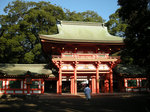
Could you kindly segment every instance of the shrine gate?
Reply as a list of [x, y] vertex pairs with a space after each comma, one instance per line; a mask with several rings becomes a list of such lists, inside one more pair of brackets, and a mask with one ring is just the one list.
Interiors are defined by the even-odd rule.
[[58, 75], [57, 86], [57, 93], [60, 94], [62, 93], [62, 81], [69, 81], [70, 83], [70, 93], [76, 95], [77, 93], [77, 82], [81, 80], [86, 82], [89, 83], [92, 93], [107, 92], [113, 92], [113, 73], [112, 68], [116, 66], [120, 61], [120, 57], [114, 56], [112, 56], [112, 54], [118, 51], [124, 46], [123, 39], [123, 38], [110, 35], [107, 30], [107, 29], [104, 25], [104, 24], [92, 22], [86, 22], [64, 21], [58, 21], [57, 25], [58, 29], [58, 34], [50, 35], [40, 35], [40, 37], [44, 53], [48, 56], [50, 60], [58, 69], [59, 77]]

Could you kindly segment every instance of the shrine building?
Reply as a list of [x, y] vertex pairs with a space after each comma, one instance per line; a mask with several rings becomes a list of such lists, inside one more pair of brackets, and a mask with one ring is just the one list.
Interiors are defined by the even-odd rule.
[[123, 38], [115, 36], [110, 35], [107, 30], [107, 29], [103, 24], [95, 22], [88, 22], [66, 21], [57, 21], [58, 34], [46, 35], [41, 34], [40, 37], [41, 42], [43, 51], [45, 55], [49, 59], [47, 64], [10, 64], [0, 63], [0, 95], [7, 94], [19, 94], [30, 95], [35, 94], [54, 93], [61, 94], [66, 92], [75, 95], [79, 92], [83, 92], [86, 84], [89, 84], [93, 94], [104, 93], [123, 92], [128, 92], [149, 91], [148, 84], [147, 76], [145, 70], [140, 67], [131, 65], [127, 66], [120, 64], [120, 56], [114, 56], [114, 53], [118, 52], [124, 47]]
[[107, 93], [109, 92], [113, 93], [113, 73], [112, 69], [120, 62], [120, 57], [114, 56], [111, 55], [114, 53], [120, 51], [120, 50], [124, 45], [123, 38], [115, 36], [113, 36], [109, 34], [107, 28], [103, 25], [105, 24], [94, 22], [87, 22], [67, 21], [59, 21], [57, 22], [58, 34], [48, 35], [40, 35], [41, 42], [43, 51], [49, 58], [50, 62], [52, 62], [56, 68], [58, 72], [57, 89], [57, 93], [60, 94], [62, 93], [63, 82], [68, 82], [66, 83], [69, 87], [69, 90], [71, 94], [75, 94], [76, 95], [80, 88], [82, 84], [88, 83], [92, 91], [92, 93], [98, 93], [103, 92]]

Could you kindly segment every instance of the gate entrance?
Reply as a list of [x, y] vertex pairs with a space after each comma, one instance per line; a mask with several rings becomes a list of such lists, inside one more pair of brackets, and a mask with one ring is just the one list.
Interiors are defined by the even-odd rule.
[[56, 93], [57, 88], [56, 87], [57, 83], [56, 82], [58, 81], [54, 81], [48, 80], [49, 81], [45, 81], [45, 85], [44, 88], [45, 86], [44, 90], [45, 88], [45, 93]]
[[77, 92], [84, 92], [84, 89], [87, 83], [86, 81], [77, 81]]
[[62, 92], [65, 93], [70, 93], [70, 81], [62, 81]]

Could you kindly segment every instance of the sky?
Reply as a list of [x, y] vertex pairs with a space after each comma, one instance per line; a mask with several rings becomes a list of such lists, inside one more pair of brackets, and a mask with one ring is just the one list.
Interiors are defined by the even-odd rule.
[[[97, 12], [99, 16], [100, 16], [107, 21], [109, 20], [109, 16], [114, 13], [115, 13], [115, 12], [119, 7], [117, 2], [118, 0], [41, 0], [43, 1], [51, 2], [53, 5], [56, 4], [56, 6], [59, 6], [63, 8], [63, 9], [65, 8], [71, 10], [69, 11], [83, 12], [89, 10], [91, 10]], [[0, 15], [2, 14], [6, 14], [3, 11], [4, 7], [7, 6], [8, 3], [13, 1], [15, 0], [0, 0]], [[42, 1], [40, 0], [24, 0], [27, 1], [33, 1], [37, 2]]]

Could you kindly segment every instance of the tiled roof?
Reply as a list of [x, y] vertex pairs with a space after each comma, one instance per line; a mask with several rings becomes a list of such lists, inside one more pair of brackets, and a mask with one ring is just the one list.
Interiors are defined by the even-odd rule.
[[137, 76], [142, 77], [146, 75], [146, 70], [143, 68], [142, 68], [137, 65], [128, 65], [118, 64], [114, 69], [115, 72], [121, 75], [128, 77], [132, 77]]
[[48, 69], [46, 64], [0, 64], [0, 74], [11, 75], [24, 75], [28, 72], [26, 71], [30, 71], [32, 73], [30, 74], [37, 75], [53, 75], [51, 70], [49, 68]]
[[77, 42], [84, 42], [101, 43], [116, 43], [123, 44], [123, 38], [115, 36], [110, 35], [107, 30], [107, 28], [103, 25], [105, 24], [93, 22], [84, 22], [68, 21], [61, 21], [63, 22], [58, 22], [57, 26], [58, 30], [58, 34], [48, 35], [41, 34], [40, 37], [42, 39], [56, 41]]

